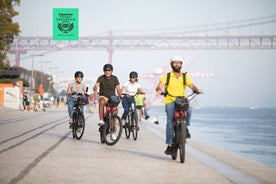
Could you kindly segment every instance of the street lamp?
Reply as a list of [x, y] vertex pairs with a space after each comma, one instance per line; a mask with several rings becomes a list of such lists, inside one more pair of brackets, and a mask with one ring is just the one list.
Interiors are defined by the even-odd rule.
[[48, 81], [49, 79], [49, 98], [51, 95], [51, 84], [52, 80], [51, 82], [52, 70], [54, 69], [58, 69], [58, 67], [49, 67], [49, 71], [50, 70]]
[[42, 54], [33, 54], [32, 57], [32, 66], [31, 77], [31, 81], [30, 94], [30, 98], [32, 94], [32, 92], [31, 94], [33, 87], [33, 72], [34, 58], [36, 56], [45, 56]]
[[59, 89], [59, 74], [65, 73], [62, 71], [58, 71], [56, 72], [57, 80], [57, 86], [56, 86], [58, 93], [59, 91], [58, 92]]
[[51, 63], [51, 61], [41, 61], [41, 85], [44, 86], [43, 83], [43, 63]]

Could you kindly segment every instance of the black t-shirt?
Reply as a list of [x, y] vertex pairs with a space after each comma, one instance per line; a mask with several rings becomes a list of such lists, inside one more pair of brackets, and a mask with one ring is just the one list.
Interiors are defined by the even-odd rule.
[[28, 98], [26, 94], [24, 94], [23, 97], [23, 101], [27, 102], [28, 100]]
[[100, 87], [99, 94], [100, 96], [104, 96], [108, 98], [111, 98], [109, 97], [115, 95], [115, 90], [117, 85], [119, 85], [119, 82], [117, 77], [113, 75], [112, 74], [108, 80], [105, 76], [106, 75], [101, 75], [103, 76], [98, 77], [97, 82], [100, 83]]

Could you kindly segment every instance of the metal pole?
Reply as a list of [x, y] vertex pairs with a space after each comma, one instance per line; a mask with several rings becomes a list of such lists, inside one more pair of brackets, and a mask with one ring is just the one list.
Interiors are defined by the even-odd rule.
[[41, 83], [44, 89], [43, 78], [43, 63], [52, 63], [49, 61], [41, 61]]
[[32, 58], [32, 62], [31, 75], [31, 81], [30, 94], [29, 92], [30, 96], [30, 99], [32, 95], [33, 85], [33, 79], [34, 81], [33, 73], [34, 59], [35, 56], [45, 56], [42, 54], [35, 55], [33, 52]]

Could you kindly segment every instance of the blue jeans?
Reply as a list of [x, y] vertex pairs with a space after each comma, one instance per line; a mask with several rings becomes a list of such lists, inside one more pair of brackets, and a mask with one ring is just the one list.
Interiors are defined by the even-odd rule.
[[[74, 107], [77, 102], [77, 99], [70, 97], [68, 97], [68, 113], [70, 118], [72, 118], [74, 111]], [[81, 110], [83, 113], [83, 105], [81, 105]]]
[[[126, 118], [129, 112], [129, 110], [131, 103], [134, 103], [135, 104], [135, 100], [133, 99], [135, 98], [129, 97], [124, 97], [122, 100], [122, 105], [124, 109], [124, 114], [123, 112], [122, 119], [125, 120], [126, 120]], [[136, 105], [135, 105], [134, 106], [134, 111], [136, 111]]]
[[[166, 131], [166, 144], [172, 144], [173, 135], [174, 129], [173, 125], [174, 119], [175, 107], [175, 103], [173, 102], [171, 103], [170, 103], [165, 106], [165, 110], [167, 118]], [[186, 123], [188, 127], [190, 125], [190, 121], [192, 110], [192, 109], [190, 106], [187, 113]]]

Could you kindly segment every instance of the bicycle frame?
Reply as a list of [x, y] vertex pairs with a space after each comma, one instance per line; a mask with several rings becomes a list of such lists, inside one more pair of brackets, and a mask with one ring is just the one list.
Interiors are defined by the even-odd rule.
[[128, 98], [131, 98], [131, 102], [129, 107], [129, 111], [127, 115], [127, 122], [124, 127], [125, 131], [125, 135], [128, 140], [130, 136], [131, 131], [134, 140], [137, 140], [138, 134], [138, 128], [139, 130], [137, 123], [138, 125], [138, 115], [136, 111], [135, 102], [135, 96], [136, 95], [140, 93], [136, 93], [135, 95], [132, 95], [125, 94], [123, 93], [124, 96]]
[[[105, 124], [101, 126], [100, 126], [99, 130], [100, 132], [100, 136], [101, 142], [111, 146], [112, 145], [116, 144], [119, 140], [121, 136], [122, 130], [122, 126], [120, 117], [118, 115], [118, 111], [117, 107], [119, 103], [120, 102], [108, 102], [105, 106], [104, 118]], [[113, 139], [112, 134], [117, 131], [118, 131], [118, 136], [117, 134], [116, 139]], [[109, 135], [110, 139], [109, 141], [108, 137]], [[115, 130], [118, 129], [120, 130]]]
[[[177, 153], [179, 148], [180, 156], [180, 162], [183, 163], [184, 163], [185, 159], [185, 154], [186, 134], [186, 130], [187, 126], [186, 123], [187, 113], [189, 106], [189, 102], [198, 94], [194, 92], [186, 97], [182, 96], [175, 96], [176, 98], [174, 104], [175, 102], [174, 122], [174, 132], [172, 148], [173, 150], [171, 155], [173, 160], [175, 160], [177, 157]], [[164, 96], [168, 94], [165, 93], [162, 93], [160, 94]], [[190, 97], [190, 99], [187, 98]]]
[[85, 121], [83, 113], [81, 110], [81, 105], [83, 105], [87, 104], [88, 101], [87, 96], [86, 96], [82, 94], [72, 94], [76, 96], [72, 97], [77, 99], [77, 103], [74, 106], [73, 119], [72, 130], [73, 138], [79, 139], [78, 140], [82, 138], [84, 132], [85, 126]]

